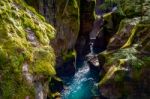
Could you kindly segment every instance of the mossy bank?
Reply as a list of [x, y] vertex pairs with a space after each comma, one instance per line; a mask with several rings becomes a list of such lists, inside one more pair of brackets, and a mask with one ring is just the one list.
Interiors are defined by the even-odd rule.
[[[0, 98], [5, 99], [25, 99], [25, 97], [29, 97], [33, 99], [36, 97], [41, 97], [37, 95], [42, 93], [43, 97], [47, 95], [49, 90], [45, 87], [45, 89], [44, 90], [44, 86], [47, 86], [47, 81], [51, 79], [50, 78], [56, 74], [54, 67], [55, 63], [55, 55], [53, 50], [51, 46], [49, 45], [51, 40], [55, 37], [55, 30], [50, 24], [46, 23], [45, 18], [40, 15], [32, 8], [27, 5], [23, 0], [1, 0], [0, 3], [0, 57]], [[40, 93], [36, 91], [39, 87], [40, 86], [41, 86]]]

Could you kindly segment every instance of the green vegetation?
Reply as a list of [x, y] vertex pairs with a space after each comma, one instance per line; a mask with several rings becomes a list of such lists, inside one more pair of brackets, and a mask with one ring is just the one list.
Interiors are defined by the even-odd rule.
[[[30, 96], [31, 99], [34, 98], [34, 88], [32, 84], [28, 84], [27, 81], [23, 75], [22, 67], [24, 63], [28, 63], [29, 67], [29, 73], [34, 76], [43, 75], [48, 78], [48, 77], [56, 74], [55, 71], [54, 67], [55, 61], [55, 56], [53, 50], [49, 45], [50, 40], [54, 38], [55, 34], [54, 36], [55, 31], [53, 27], [45, 22], [45, 19], [40, 15], [36, 13], [34, 9], [30, 7], [21, 0], [0, 0], [0, 53], [0, 94], [2, 94], [2, 98], [5, 99], [24, 99], [26, 95], [27, 96]], [[30, 40], [29, 37], [32, 32], [34, 40]]]
[[69, 59], [76, 58], [76, 51], [74, 49], [73, 51], [69, 51], [67, 54], [63, 55], [63, 58], [64, 62], [68, 61]]
[[111, 10], [113, 6], [117, 6], [117, 13], [123, 16], [129, 17], [140, 16], [142, 12], [143, 6], [141, 6], [144, 1], [140, 0], [105, 0], [104, 2], [100, 7], [100, 9], [105, 10], [103, 11], [107, 10]]
[[[123, 84], [122, 80], [123, 81], [125, 81], [124, 77], [127, 76], [126, 71], [130, 72], [131, 73], [132, 71], [132, 79], [137, 80], [139, 80], [140, 79], [143, 68], [146, 68], [150, 65], [148, 65], [150, 62], [148, 62], [149, 56], [145, 55], [142, 55], [141, 51], [145, 52], [149, 52], [149, 48], [150, 49], [148, 37], [149, 37], [149, 17], [148, 19], [145, 15], [141, 21], [140, 18], [140, 17], [133, 18], [131, 19], [127, 18], [122, 20], [120, 23], [118, 30], [116, 33], [117, 37], [115, 37], [115, 36], [110, 39], [110, 43], [114, 43], [118, 44], [114, 41], [120, 37], [122, 42], [124, 40], [125, 43], [120, 43], [122, 44], [119, 49], [115, 49], [114, 51], [105, 51], [99, 54], [100, 55], [104, 56], [106, 61], [104, 66], [107, 68], [107, 71], [105, 75], [101, 81], [99, 82], [99, 86], [101, 86], [109, 81], [115, 80], [113, 81], [118, 82]], [[129, 27], [131, 28], [126, 31], [127, 27], [126, 29], [127, 25]]]
[[121, 48], [129, 47], [131, 45], [135, 35], [137, 29], [137, 25], [135, 25], [131, 31], [130, 36], [127, 41]]
[[[132, 20], [123, 20], [122, 22], [121, 20], [120, 26], [117, 33], [116, 34], [118, 35], [122, 33], [122, 31], [126, 25], [125, 24], [133, 24], [134, 22], [134, 27], [133, 25], [131, 31], [126, 31], [129, 32], [129, 35], [125, 43], [125, 44], [121, 45], [123, 46], [119, 48], [121, 49], [117, 49], [114, 51], [106, 51], [102, 53], [98, 54], [104, 56], [106, 61], [105, 64], [105, 68], [107, 68], [107, 71], [105, 75], [101, 81], [99, 82], [99, 86], [103, 86], [102, 85], [107, 83], [110, 80], [114, 79], [115, 82], [121, 82], [125, 80], [124, 78], [126, 71], [132, 72], [132, 77], [134, 80], [138, 80], [140, 79], [143, 68], [147, 68], [148, 67], [150, 62], [149, 61], [150, 57], [146, 55], [142, 55], [142, 53], [140, 52], [144, 51], [149, 52], [149, 47], [150, 49], [148, 37], [149, 37], [149, 24], [144, 24], [141, 22], [134, 20], [133, 23], [130, 21]], [[112, 43], [115, 38], [113, 38], [112, 40], [111, 38], [111, 43]], [[143, 17], [143, 20], [147, 18]], [[136, 22], [136, 26], [135, 24]], [[140, 47], [141, 46], [143, 47]]]
[[[56, 77], [55, 64], [55, 56], [54, 51], [50, 44], [51, 40], [55, 38], [55, 29], [51, 25], [46, 22], [45, 18], [37, 13], [33, 8], [29, 6], [22, 0], [0, 0], [0, 98], [5, 99], [25, 99], [26, 95], [30, 97], [30, 99], [35, 99], [35, 94], [34, 81], [38, 81], [45, 86], [44, 92], [48, 93], [47, 87], [45, 84], [46, 80], [50, 82], [52, 77], [56, 80], [62, 82], [60, 78]], [[118, 48], [113, 51], [106, 51], [99, 54], [104, 56], [106, 61], [104, 67], [106, 73], [102, 79], [99, 83], [99, 86], [101, 86], [108, 82], [109, 80], [121, 83], [125, 81], [124, 76], [126, 76], [126, 72], [130, 73], [130, 78], [136, 81], [139, 80], [144, 69], [149, 67], [150, 63], [150, 57], [148, 56], [150, 49], [150, 44], [149, 40], [150, 30], [149, 7], [150, 3], [149, 0], [105, 0], [104, 3], [99, 8], [105, 11], [108, 10], [108, 12], [115, 6], [117, 7], [117, 11], [115, 13], [111, 12], [103, 15], [104, 20], [107, 21], [111, 20], [110, 24], [115, 21], [119, 20], [120, 25], [116, 34], [109, 42], [115, 44], [111, 47], [115, 47], [114, 45], [121, 44]], [[53, 25], [57, 28], [58, 37], [54, 46], [56, 50], [56, 53], [60, 55], [64, 62], [68, 61], [69, 59], [76, 58], [77, 54], [75, 50], [68, 51], [68, 49], [73, 49], [79, 32], [80, 26], [80, 11], [81, 13], [81, 18], [83, 22], [83, 29], [88, 31], [88, 27], [92, 27], [92, 25], [97, 16], [95, 14], [94, 8], [97, 0], [82, 1], [78, 0], [55, 0], [55, 5], [58, 9], [52, 9], [57, 11], [54, 11], [53, 16], [55, 21]], [[34, 4], [32, 5], [37, 11], [40, 4], [35, 0], [25, 0], [28, 4]], [[53, 93], [49, 91], [50, 97], [61, 96], [59, 92]], [[112, 23], [112, 25], [118, 25], [118, 22], [115, 24]], [[115, 14], [117, 18], [113, 19]], [[85, 32], [84, 37], [85, 35], [89, 32]], [[81, 2], [83, 4], [80, 6], [79, 6]], [[113, 26], [117, 28], [119, 26]], [[117, 39], [115, 43], [113, 41]], [[123, 17], [124, 19], [120, 22]], [[49, 13], [48, 17], [51, 15]], [[85, 17], [90, 16], [87, 18]], [[111, 27], [110, 30], [111, 33]]]
[[78, 35], [79, 27], [80, 22], [79, 19], [79, 8], [78, 1], [76, 0], [61, 0], [63, 1], [56, 0], [56, 4], [58, 11], [56, 13], [56, 18], [58, 22], [63, 23], [63, 25], [67, 26], [68, 28], [69, 26], [70, 31], [71, 29], [73, 33], [78, 33], [73, 35]]
[[[135, 47], [130, 47], [132, 48], [121, 49], [108, 55], [106, 56], [108, 57], [105, 57], [107, 61], [106, 60], [105, 66], [109, 68], [107, 72], [103, 78], [99, 83], [99, 87], [100, 86], [104, 84], [110, 79], [112, 79], [113, 76], [115, 81], [120, 81], [124, 80], [123, 77], [123, 72], [121, 73], [118, 71], [124, 71], [129, 70], [126, 68], [130, 68], [134, 69], [134, 73], [133, 74], [136, 79], [139, 79], [141, 70], [144, 66], [148, 66], [147, 63], [149, 64], [148, 59], [149, 61], [150, 57], [145, 56], [142, 58], [136, 54], [138, 54], [138, 52]], [[128, 65], [128, 66], [125, 65], [129, 64]], [[131, 67], [128, 67], [129, 66]]]

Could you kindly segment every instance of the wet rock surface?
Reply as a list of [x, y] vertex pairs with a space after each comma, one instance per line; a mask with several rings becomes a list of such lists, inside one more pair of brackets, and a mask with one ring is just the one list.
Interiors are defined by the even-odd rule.
[[49, 87], [52, 93], [60, 92], [64, 89], [63, 84], [64, 83], [60, 80], [59, 80], [52, 78], [49, 84]]
[[75, 59], [73, 58], [71, 59], [67, 60], [69, 61], [64, 62], [62, 66], [56, 68], [57, 75], [60, 76], [67, 76], [65, 77], [69, 76], [73, 76], [75, 74], [76, 68], [74, 62], [75, 64]]
[[91, 71], [100, 72], [100, 64], [97, 56], [96, 55], [92, 55], [90, 54], [86, 56], [87, 60], [88, 65], [89, 63], [90, 69]]
[[76, 43], [75, 48], [77, 52], [79, 57], [84, 56], [90, 52], [89, 44], [90, 42], [90, 32], [92, 31], [93, 25], [95, 18], [95, 14], [94, 12], [95, 2], [96, 4], [95, 0], [90, 1], [90, 0], [89, 1], [85, 0], [82, 0], [80, 3], [80, 29], [78, 37]]

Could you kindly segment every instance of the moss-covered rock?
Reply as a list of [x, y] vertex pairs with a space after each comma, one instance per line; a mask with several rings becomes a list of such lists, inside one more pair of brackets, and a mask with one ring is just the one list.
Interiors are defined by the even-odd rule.
[[[50, 40], [52, 40], [53, 39], [55, 35], [55, 31], [53, 27], [45, 22], [45, 19], [40, 15], [32, 8], [25, 4], [23, 0], [1, 0], [0, 3], [0, 21], [1, 19], [0, 26], [0, 96], [1, 94], [3, 99], [23, 99], [27, 96], [28, 96], [32, 99], [36, 94], [35, 92], [36, 88], [34, 88], [34, 81], [38, 81], [41, 82], [41, 76], [48, 80], [49, 77], [55, 75], [56, 73], [54, 68], [55, 62], [55, 57], [53, 49], [49, 46]], [[42, 85], [46, 82], [42, 81]]]
[[132, 42], [133, 37], [136, 31], [136, 28], [138, 27], [136, 27], [140, 20], [140, 18], [137, 18], [133, 19], [123, 19], [120, 23], [117, 33], [111, 38], [109, 43], [107, 47], [109, 51], [110, 50], [114, 50], [117, 49], [121, 47], [125, 47], [130, 45]]
[[[150, 82], [150, 78], [149, 77], [145, 77], [145, 75], [149, 75], [149, 68], [150, 60], [149, 62], [150, 56], [149, 58], [150, 53], [149, 44], [149, 39], [148, 39], [150, 34], [149, 27], [149, 23], [144, 23], [143, 25], [144, 20], [147, 20], [147, 18], [143, 16], [143, 20], [137, 21], [135, 19], [129, 19], [124, 20], [120, 23], [120, 27], [118, 31], [110, 41], [107, 51], [100, 53], [100, 56], [104, 56], [106, 61], [103, 67], [106, 73], [105, 74], [102, 78], [102, 79], [99, 83], [100, 89], [103, 95], [107, 97], [112, 99], [115, 98], [115, 99], [122, 98], [128, 98], [133, 99], [135, 96], [141, 98], [149, 98], [149, 88], [150, 88], [148, 84]], [[128, 22], [124, 25], [123, 22]], [[117, 47], [116, 49], [116, 45], [120, 45]], [[118, 43], [114, 42], [117, 41]], [[137, 23], [135, 24], [132, 23]]]
[[79, 15], [80, 17], [79, 6], [79, 1], [77, 0], [56, 0], [55, 4], [57, 11], [55, 12], [56, 20], [56, 24], [55, 26], [57, 30], [57, 33], [56, 38], [53, 43], [53, 46], [57, 53], [55, 53], [59, 56], [63, 51], [64, 55], [67, 53], [68, 49], [73, 49], [75, 45], [76, 41], [79, 31], [80, 26], [80, 22]]
[[64, 57], [60, 55], [64, 55], [68, 53], [68, 50], [73, 49], [77, 38], [80, 26], [80, 14], [79, 10], [80, 6], [80, 1], [78, 0], [51, 0], [43, 1], [39, 0], [35, 2], [30, 0], [26, 0], [26, 2], [32, 6], [47, 19], [45, 20], [47, 21], [53, 25], [57, 31], [56, 32], [56, 38], [51, 42], [53, 47], [55, 50], [56, 56], [63, 58], [61, 57]]
[[[144, 97], [145, 99], [148, 98], [149, 98], [149, 86], [150, 78], [145, 76], [148, 75], [149, 75], [149, 61], [150, 57], [144, 56], [136, 56], [132, 55], [134, 56], [128, 56], [132, 58], [130, 59], [126, 59], [128, 58], [122, 59], [124, 61], [122, 65], [119, 65], [123, 62], [117, 60], [120, 60], [120, 58], [118, 58], [112, 63], [108, 65], [106, 63], [104, 68], [105, 68], [106, 73], [105, 75], [99, 83], [99, 85], [101, 92], [102, 95], [109, 98], [129, 98], [133, 99], [133, 97], [138, 96], [139, 98], [140, 99]], [[123, 52], [122, 54], [120, 53], [119, 55], [123, 55]], [[111, 60], [111, 56], [109, 56], [110, 58]], [[144, 60], [147, 59], [149, 60]], [[113, 56], [112, 58], [114, 58]], [[144, 58], [141, 58], [142, 57]], [[142, 87], [139, 87], [140, 86]]]

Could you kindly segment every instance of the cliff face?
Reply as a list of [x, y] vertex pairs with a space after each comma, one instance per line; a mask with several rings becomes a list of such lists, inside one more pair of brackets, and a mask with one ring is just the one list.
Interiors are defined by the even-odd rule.
[[79, 56], [83, 56], [90, 52], [89, 45], [90, 40], [88, 39], [91, 37], [89, 37], [91, 30], [92, 32], [93, 25], [95, 18], [95, 8], [96, 0], [84, 0], [80, 1], [80, 29], [78, 37], [76, 44], [76, 50]]
[[55, 35], [55, 31], [53, 27], [51, 25], [47, 24], [44, 18], [40, 15], [33, 9], [26, 4], [21, 0], [1, 0], [0, 3], [0, 21], [1, 19], [0, 26], [0, 98], [3, 99], [23, 99], [28, 98], [32, 99], [36, 97], [36, 99], [42, 99], [47, 95], [48, 91], [47, 86], [48, 86], [47, 82], [50, 78], [56, 74], [54, 67], [55, 63], [55, 55], [53, 50], [51, 46], [49, 45], [51, 40], [53, 39]]
[[[118, 30], [116, 33], [110, 40], [106, 50], [103, 52], [99, 54], [99, 58], [104, 57], [105, 57], [105, 63], [103, 67], [104, 71], [104, 75], [99, 83], [100, 90], [102, 95], [108, 98], [112, 99], [125, 98], [130, 99], [134, 99], [135, 97], [138, 99], [145, 99], [150, 98], [149, 96], [150, 88], [149, 84], [150, 82], [150, 77], [148, 76], [150, 73], [149, 64], [150, 66], [150, 39], [149, 41], [150, 33], [150, 17], [148, 13], [150, 9], [148, 8], [149, 4], [146, 0], [143, 4], [144, 5], [142, 9], [143, 9], [142, 17], [137, 15], [141, 15], [139, 9], [137, 14], [137, 11], [135, 16], [135, 12], [131, 13], [122, 19], [119, 26]], [[134, 9], [138, 9], [139, 8], [127, 7], [130, 9], [126, 9], [127, 12]], [[135, 6], [138, 7], [140, 6]]]
[[[26, 0], [27, 3], [32, 6], [40, 13], [45, 17], [47, 21], [53, 25], [57, 31], [56, 32], [56, 39], [51, 42], [55, 50], [56, 56], [62, 58], [62, 56], [66, 54], [70, 48], [70, 50], [74, 49], [74, 46], [78, 35], [80, 24], [79, 13], [80, 15], [79, 8], [79, 1], [77, 0], [45, 0], [41, 0], [35, 1], [37, 4], [34, 3], [34, 0], [30, 2], [31, 1]], [[58, 62], [61, 63], [61, 61]]]

